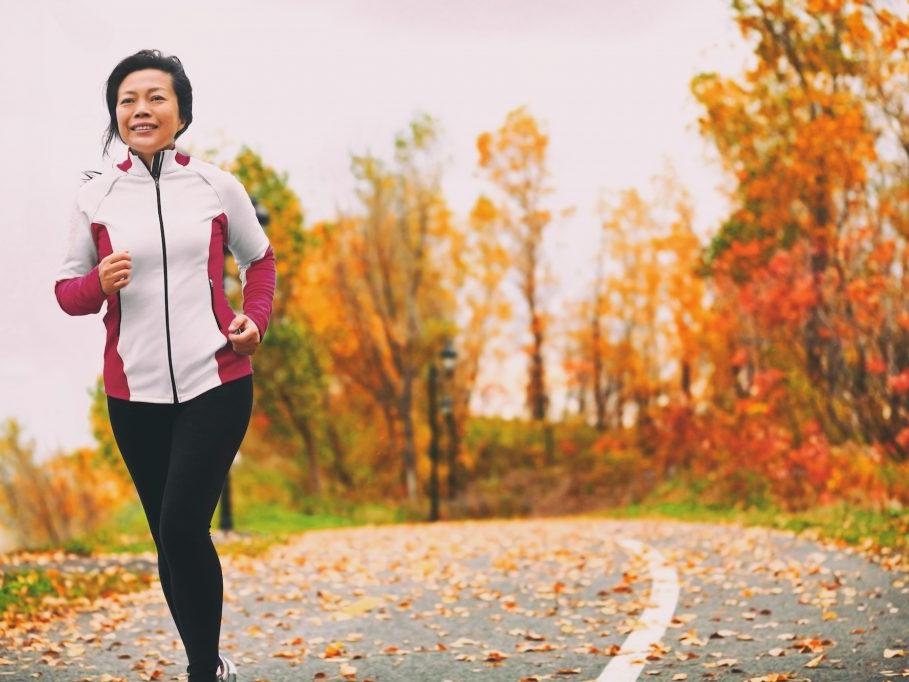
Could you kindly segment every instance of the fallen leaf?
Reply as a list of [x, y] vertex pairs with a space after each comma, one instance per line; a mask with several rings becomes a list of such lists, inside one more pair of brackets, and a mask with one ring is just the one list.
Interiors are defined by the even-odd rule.
[[820, 655], [812, 659], [807, 663], [806, 663], [804, 667], [809, 668], [816, 668], [825, 657], [825, 654], [820, 654]]

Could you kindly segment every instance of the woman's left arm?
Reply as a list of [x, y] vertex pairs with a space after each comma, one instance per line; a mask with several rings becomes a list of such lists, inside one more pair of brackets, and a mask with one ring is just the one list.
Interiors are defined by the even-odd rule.
[[258, 328], [260, 342], [264, 337], [270, 319], [276, 283], [275, 255], [268, 239], [257, 217], [252, 203], [242, 184], [231, 174], [227, 173], [226, 189], [222, 198], [227, 216], [227, 244], [238, 265], [243, 295], [243, 312]]

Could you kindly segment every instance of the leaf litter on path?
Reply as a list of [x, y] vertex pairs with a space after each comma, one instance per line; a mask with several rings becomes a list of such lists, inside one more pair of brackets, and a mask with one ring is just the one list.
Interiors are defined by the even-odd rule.
[[[268, 679], [268, 671], [296, 669], [309, 680], [320, 671], [330, 679], [407, 679], [408, 672], [434, 665], [455, 680], [485, 670], [515, 671], [514, 679], [552, 679], [565, 675], [591, 680], [621, 649], [626, 636], [641, 627], [640, 615], [651, 605], [647, 564], [617, 548], [615, 539], [629, 536], [656, 545], [680, 575], [682, 596], [663, 641], [638, 654], [647, 661], [646, 673], [662, 671], [665, 678], [719, 679], [723, 671], [796, 680], [806, 672], [845, 669], [871, 624], [875, 629], [906, 611], [896, 604], [881, 604], [882, 586], [865, 584], [815, 544], [800, 552], [767, 530], [665, 522], [562, 518], [513, 521], [473, 521], [321, 530], [304, 533], [258, 557], [222, 556], [225, 592], [222, 650], [231, 653], [246, 673]], [[15, 667], [22, 671], [64, 671], [92, 675], [101, 670], [120, 670], [127, 677], [145, 679], [169, 678], [185, 669], [185, 656], [157, 582], [151, 590], [131, 595], [113, 595], [51, 621], [6, 626], [0, 633], [0, 644], [16, 653], [0, 664], [0, 673]], [[880, 649], [878, 673], [886, 675], [909, 643], [893, 641]]]

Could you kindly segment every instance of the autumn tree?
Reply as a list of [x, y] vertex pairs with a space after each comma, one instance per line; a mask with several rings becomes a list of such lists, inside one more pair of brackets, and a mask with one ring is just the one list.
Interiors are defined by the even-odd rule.
[[[481, 194], [474, 203], [463, 230], [452, 230], [444, 283], [453, 293], [458, 306], [454, 312], [457, 329], [456, 338], [459, 357], [451, 387], [456, 436], [460, 440], [460, 434], [470, 415], [470, 405], [476, 389], [483, 361], [488, 361], [487, 352], [495, 338], [500, 334], [503, 323], [511, 318], [512, 312], [511, 302], [505, 296], [502, 285], [510, 266], [510, 257], [498, 234], [498, 214], [495, 204], [487, 197]], [[453, 496], [457, 491], [455, 463], [449, 463], [449, 495]]]
[[[692, 384], [707, 371], [702, 351], [709, 322], [704, 282], [699, 274], [701, 244], [693, 230], [693, 204], [670, 164], [653, 179], [649, 196], [631, 188], [601, 198], [599, 205], [601, 228], [589, 298], [576, 304], [574, 319], [568, 327], [574, 342], [566, 364], [574, 371], [575, 383], [591, 394], [596, 429], [620, 428], [627, 408], [632, 408], [639, 430], [651, 422], [656, 406], [671, 401], [692, 402]], [[640, 432], [643, 449], [652, 450], [649, 433]]]
[[403, 481], [409, 501], [415, 502], [418, 490], [417, 463], [417, 387], [428, 360], [436, 356], [444, 339], [454, 335], [452, 294], [441, 285], [446, 267], [442, 255], [453, 228], [441, 188], [441, 166], [435, 148], [439, 138], [438, 123], [427, 115], [420, 115], [396, 139], [393, 165], [371, 154], [353, 156], [352, 165], [361, 211], [339, 214], [337, 220], [315, 227], [319, 247], [313, 256], [312, 269], [321, 297], [307, 304], [316, 325], [324, 334], [334, 370], [349, 389], [361, 391], [371, 397], [385, 422], [387, 434], [401, 458]]
[[880, 445], [899, 460], [907, 457], [909, 442], [905, 380], [909, 366], [909, 312], [903, 295], [907, 263], [906, 228], [909, 205], [905, 180], [909, 171], [909, 124], [905, 100], [909, 30], [905, 20], [871, 2], [737, 0], [732, 4], [740, 30], [754, 47], [755, 61], [740, 80], [704, 73], [693, 80], [692, 90], [705, 111], [700, 120], [701, 131], [716, 147], [726, 168], [736, 177], [735, 208], [710, 245], [708, 259], [718, 290], [736, 299], [727, 306], [745, 316], [734, 340], [738, 364], [752, 380], [766, 370], [782, 370], [791, 389], [794, 445], [802, 443], [799, 422], [816, 419], [834, 444], [856, 439]]
[[478, 162], [500, 194], [497, 209], [500, 227], [507, 236], [512, 265], [517, 273], [521, 296], [527, 308], [531, 341], [528, 352], [529, 360], [526, 397], [531, 416], [535, 421], [546, 420], [549, 399], [547, 390], [544, 357], [546, 330], [546, 315], [541, 297], [542, 245], [545, 231], [551, 220], [551, 211], [545, 207], [545, 197], [553, 191], [548, 184], [547, 154], [549, 139], [525, 108], [520, 107], [508, 113], [504, 124], [494, 132], [484, 132], [477, 138]]

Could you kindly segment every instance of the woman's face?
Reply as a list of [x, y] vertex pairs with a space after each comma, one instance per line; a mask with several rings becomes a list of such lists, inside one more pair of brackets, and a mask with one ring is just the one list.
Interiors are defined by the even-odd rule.
[[183, 127], [184, 121], [180, 118], [178, 100], [173, 88], [171, 75], [158, 69], [150, 68], [132, 72], [125, 77], [118, 89], [116, 113], [120, 138], [135, 151], [148, 156], [161, 149], [169, 147], [174, 141], [176, 133]]

